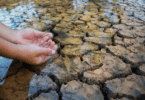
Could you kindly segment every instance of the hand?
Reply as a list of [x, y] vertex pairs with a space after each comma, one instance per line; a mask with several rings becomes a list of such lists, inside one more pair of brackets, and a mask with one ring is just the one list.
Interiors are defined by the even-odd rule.
[[53, 54], [56, 50], [57, 48], [56, 44], [55, 46], [53, 42], [48, 43], [48, 42], [44, 44], [49, 45], [50, 43], [50, 48], [46, 48], [38, 46], [33, 44], [25, 45], [18, 45], [19, 51], [20, 49], [19, 56], [16, 58], [26, 63], [34, 65], [37, 64], [41, 64], [45, 62], [49, 59], [49, 55]]
[[51, 39], [53, 35], [50, 33], [44, 34], [46, 33], [42, 32], [29, 28], [26, 29], [17, 31], [16, 32], [17, 35], [16, 36], [15, 43], [18, 44], [24, 45], [31, 44], [39, 45], [39, 46], [45, 43], [47, 40]]

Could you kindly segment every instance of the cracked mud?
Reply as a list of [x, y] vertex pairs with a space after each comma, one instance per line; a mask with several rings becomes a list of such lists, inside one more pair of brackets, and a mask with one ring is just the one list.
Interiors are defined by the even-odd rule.
[[13, 29], [23, 29], [28, 27], [45, 32], [52, 32], [54, 36], [53, 39], [58, 46], [58, 50], [56, 54], [50, 57], [50, 58], [45, 64], [34, 66], [15, 60], [13, 61], [5, 79], [5, 83], [0, 86], [0, 100], [63, 100], [145, 100], [145, 0], [87, 0], [82, 2], [81, 0], [31, 0], [31, 2], [27, 0], [20, 2], [18, 0], [6, 2], [2, 0], [0, 3], [1, 8], [0, 21]]

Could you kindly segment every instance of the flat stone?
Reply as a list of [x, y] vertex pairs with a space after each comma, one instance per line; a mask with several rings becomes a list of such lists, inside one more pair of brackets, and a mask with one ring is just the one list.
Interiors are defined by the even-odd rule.
[[73, 80], [73, 81], [68, 82], [65, 86], [64, 83], [61, 88], [61, 91], [63, 95], [62, 98], [62, 100], [69, 100], [67, 99], [72, 100], [94, 100], [98, 99], [99, 100], [104, 100], [103, 96], [100, 90], [100, 87], [96, 85], [87, 85], [86, 83], [82, 83], [78, 81]]
[[107, 28], [111, 26], [111, 24], [107, 22], [101, 21], [99, 21], [95, 24], [99, 26], [99, 27], [106, 28]]
[[93, 42], [94, 43], [107, 45], [112, 44], [112, 42], [111, 38], [99, 37], [85, 37], [84, 40], [88, 42]]
[[86, 36], [86, 33], [80, 31], [70, 30], [68, 34], [66, 35], [73, 37], [82, 37]]
[[82, 16], [81, 15], [80, 20], [88, 22], [89, 21], [91, 21], [91, 16], [89, 16], [85, 15], [87, 16]]
[[128, 62], [128, 60], [136, 64], [145, 62], [145, 56], [144, 51], [141, 51], [137, 53], [130, 52], [129, 50], [124, 48], [123, 46], [118, 45], [116, 46], [107, 46], [105, 47], [110, 48], [108, 49], [116, 55], [119, 56], [121, 56], [127, 59]]
[[99, 57], [101, 61], [101, 62], [103, 65], [99, 68], [95, 70], [91, 71], [84, 72], [84, 79], [87, 79], [87, 82], [94, 82], [98, 84], [103, 83], [109, 79], [111, 79], [118, 76], [122, 76], [129, 75], [131, 73], [131, 69], [130, 69], [129, 65], [127, 65], [121, 60], [117, 57], [113, 56], [110, 54], [101, 54], [102, 56], [101, 58]]
[[79, 38], [69, 37], [63, 38], [59, 37], [55, 37], [54, 39], [63, 45], [70, 44], [82, 44], [83, 43], [81, 39]]
[[115, 34], [114, 39], [115, 44], [124, 44], [123, 39], [120, 37], [116, 35]]
[[63, 21], [70, 22], [68, 21], [73, 21], [79, 17], [77, 14], [74, 14], [70, 16], [66, 15], [68, 16], [64, 16]]
[[58, 94], [54, 91], [50, 91], [49, 93], [41, 93], [37, 98], [36, 96], [35, 100], [59, 100], [59, 98]]
[[67, 23], [69, 22], [61, 21], [60, 23], [56, 24], [56, 27], [68, 28], [72, 28], [73, 26], [71, 22]]
[[44, 90], [53, 89], [57, 89], [57, 85], [46, 75], [48, 74], [42, 74], [44, 73], [41, 74], [40, 72], [40, 75], [35, 74], [32, 78], [30, 82], [29, 89], [28, 97], [29, 96], [33, 96], [33, 94], [34, 94], [41, 90], [41, 91]]
[[145, 76], [145, 64], [142, 64], [137, 71], [138, 74], [143, 75]]
[[123, 98], [114, 98], [116, 99], [112, 98], [109, 100], [131, 100], [133, 99], [129, 99], [125, 97], [121, 97]]
[[144, 76], [140, 76], [135, 74], [133, 74], [126, 77], [127, 78], [122, 78], [118, 79], [117, 77], [117, 79], [109, 80], [105, 82], [106, 86], [104, 87], [104, 91], [108, 92], [107, 93], [108, 98], [112, 98], [117, 96], [122, 97], [124, 95], [128, 96], [132, 100], [136, 99], [140, 96], [145, 93], [145, 78]]
[[134, 30], [120, 30], [119, 33], [120, 34], [124, 37], [135, 38], [136, 36], [136, 31]]
[[139, 44], [138, 43], [134, 44], [130, 46], [127, 47], [127, 49], [133, 52], [140, 53], [141, 53], [145, 52], [145, 46], [143, 44]]
[[75, 20], [77, 21], [71, 22], [76, 25], [80, 25], [85, 26], [86, 25], [84, 21], [79, 20]]
[[102, 60], [104, 57], [103, 53], [100, 51], [92, 51], [94, 52], [87, 53], [87, 54], [83, 56], [83, 61], [86, 62], [91, 66], [96, 68], [100, 68], [99, 67], [103, 62], [103, 60]]
[[83, 54], [89, 51], [94, 50], [98, 50], [99, 48], [97, 47], [99, 46], [91, 43], [85, 42], [81, 45], [66, 45], [61, 51], [61, 53], [67, 55], [71, 55], [78, 56]]

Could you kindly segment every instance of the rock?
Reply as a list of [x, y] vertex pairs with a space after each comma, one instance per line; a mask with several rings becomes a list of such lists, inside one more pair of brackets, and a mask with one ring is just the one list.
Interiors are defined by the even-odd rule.
[[91, 21], [91, 16], [86, 16], [88, 15], [84, 16], [81, 16], [80, 20], [88, 22]]
[[117, 36], [116, 34], [114, 37], [114, 40], [115, 44], [124, 44], [123, 39], [122, 38]]
[[111, 98], [110, 100], [131, 100], [133, 99], [129, 99], [125, 97], [121, 97], [123, 98], [114, 98], [116, 99]]
[[120, 34], [124, 37], [135, 38], [136, 37], [136, 33], [135, 30], [120, 30], [119, 33]]
[[82, 44], [82, 40], [80, 38], [68, 37], [64, 38], [58, 37], [53, 38], [58, 42], [62, 44], [62, 45], [71, 44]]
[[36, 96], [35, 100], [59, 100], [59, 98], [58, 94], [54, 91], [50, 91], [49, 93], [41, 93], [37, 98]]
[[73, 80], [73, 81], [68, 82], [65, 86], [64, 83], [61, 88], [61, 91], [63, 95], [62, 98], [62, 100], [69, 100], [67, 99], [72, 100], [97, 100], [95, 99], [100, 100], [104, 100], [103, 96], [100, 90], [99, 86], [95, 85], [88, 85], [84, 83], [82, 83], [78, 81]]
[[144, 64], [142, 65], [141, 65], [137, 71], [138, 74], [143, 75], [145, 76], [145, 64]]
[[101, 21], [99, 21], [95, 24], [102, 28], [107, 28], [111, 26], [111, 24], [107, 22]]
[[88, 42], [93, 42], [94, 43], [107, 45], [112, 44], [112, 42], [111, 38], [101, 37], [85, 37], [84, 40]]
[[99, 30], [91, 30], [93, 31], [88, 31], [88, 35], [91, 37], [106, 38], [111, 38], [113, 35], [114, 34], [102, 32]]
[[102, 55], [101, 59], [99, 56], [100, 62], [101, 60], [102, 65], [101, 67], [95, 70], [91, 71], [84, 72], [84, 79], [88, 79], [87, 80], [88, 83], [93, 82], [98, 83], [96, 84], [104, 83], [106, 80], [114, 78], [118, 76], [122, 76], [129, 75], [131, 72], [131, 68], [130, 70], [129, 65], [127, 65], [121, 60], [117, 57], [115, 57], [109, 54], [102, 54]]
[[82, 57], [84, 59], [82, 60], [86, 62], [91, 66], [96, 68], [100, 68], [99, 67], [103, 62], [104, 55], [103, 54], [101, 51], [95, 51], [88, 53]]
[[145, 62], [145, 56], [144, 51], [136, 53], [131, 52], [127, 49], [126, 49], [123, 47], [119, 45], [115, 46], [105, 46], [110, 49], [109, 50], [115, 54], [115, 55], [120, 56], [125, 58], [127, 62], [130, 61], [136, 64], [138, 63], [142, 63]]
[[108, 98], [112, 98], [117, 97], [115, 96], [122, 97], [124, 94], [127, 98], [128, 97], [132, 100], [136, 100], [137, 98], [145, 93], [145, 77], [143, 76], [141, 76], [133, 74], [131, 75], [130, 75], [125, 78], [115, 79], [106, 81], [105, 84], [106, 84], [104, 88], [104, 91], [108, 93], [107, 94]]
[[88, 52], [89, 51], [94, 50], [98, 50], [98, 45], [97, 45], [90, 43], [84, 42], [86, 43], [84, 43], [81, 45], [66, 45], [61, 51], [62, 54], [69, 55], [74, 55], [75, 56], [82, 55]]
[[68, 36], [75, 37], [82, 37], [86, 36], [86, 33], [85, 33], [81, 31], [70, 30], [69, 33], [67, 33]]
[[48, 77], [47, 73], [45, 74], [41, 73], [43, 74], [40, 73], [40, 75], [36, 75], [36, 74], [33, 76], [30, 82], [29, 91], [28, 96], [34, 96], [32, 95], [38, 92], [36, 91], [39, 91], [42, 90], [40, 91], [44, 90], [45, 90], [45, 91], [49, 89], [53, 89], [53, 90], [57, 89], [57, 85]]

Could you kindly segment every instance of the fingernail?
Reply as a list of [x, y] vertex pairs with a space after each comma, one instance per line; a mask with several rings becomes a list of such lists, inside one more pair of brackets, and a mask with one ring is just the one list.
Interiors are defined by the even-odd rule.
[[52, 50], [52, 54], [55, 54], [55, 52], [56, 51]]

